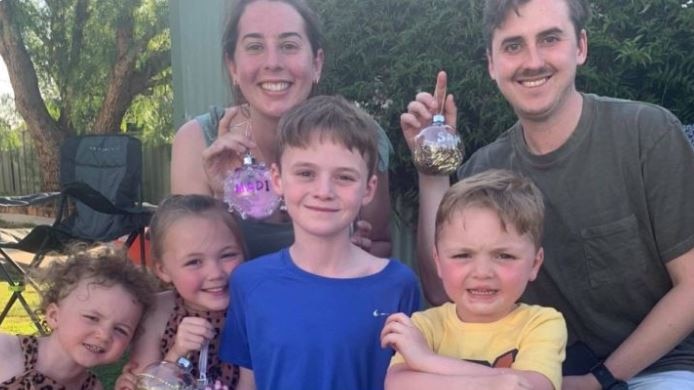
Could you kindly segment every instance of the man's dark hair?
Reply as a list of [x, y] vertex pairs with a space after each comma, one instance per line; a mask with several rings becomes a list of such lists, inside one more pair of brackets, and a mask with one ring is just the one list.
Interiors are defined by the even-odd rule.
[[[519, 8], [532, 0], [486, 0], [483, 18], [484, 24], [484, 38], [488, 49], [491, 49], [492, 39], [494, 30], [502, 26], [511, 11], [520, 16]], [[585, 27], [590, 17], [590, 6], [587, 0], [561, 0], [566, 2], [569, 9], [569, 15], [575, 30], [578, 39], [581, 32]]]

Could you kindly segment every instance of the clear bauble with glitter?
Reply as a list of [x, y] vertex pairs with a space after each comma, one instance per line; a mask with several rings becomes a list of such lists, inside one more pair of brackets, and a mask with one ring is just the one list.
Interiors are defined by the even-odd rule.
[[192, 368], [191, 362], [185, 358], [181, 358], [175, 363], [163, 361], [146, 366], [145, 370], [137, 375], [136, 390], [193, 390], [197, 389], [196, 382], [190, 372]]
[[444, 124], [444, 119], [443, 115], [435, 115], [431, 125], [421, 130], [419, 134], [414, 138], [414, 162], [418, 170], [424, 174], [435, 175], [450, 175], [459, 167], [463, 160], [463, 152], [461, 140], [459, 136], [451, 132], [451, 127]]
[[280, 204], [280, 196], [271, 188], [271, 176], [270, 171], [264, 164], [256, 162], [252, 154], [248, 153], [244, 157], [242, 166], [234, 170], [226, 179], [224, 185], [224, 200], [229, 207], [230, 211], [236, 212], [243, 218], [263, 219], [273, 214]]

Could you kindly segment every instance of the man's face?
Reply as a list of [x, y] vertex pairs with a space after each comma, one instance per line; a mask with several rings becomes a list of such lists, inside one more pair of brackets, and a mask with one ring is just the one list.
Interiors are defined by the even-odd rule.
[[520, 14], [510, 11], [501, 26], [494, 30], [490, 49], [488, 53], [488, 68], [490, 75], [496, 82], [500, 90], [512, 106], [521, 120], [544, 121], [561, 111], [571, 94], [576, 93], [575, 86], [576, 67], [585, 63], [587, 52], [587, 39], [584, 30], [577, 39], [574, 26], [570, 18], [568, 6], [564, 0], [532, 0], [518, 8]]

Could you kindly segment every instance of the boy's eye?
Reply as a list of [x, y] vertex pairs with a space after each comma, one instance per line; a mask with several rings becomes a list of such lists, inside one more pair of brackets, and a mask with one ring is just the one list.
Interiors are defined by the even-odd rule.
[[516, 256], [506, 253], [500, 253], [496, 256], [500, 259], [503, 260], [512, 260], [516, 259]]
[[452, 259], [468, 259], [471, 257], [469, 253], [456, 253], [451, 256]]
[[352, 182], [356, 181], [356, 178], [354, 176], [350, 175], [343, 174], [338, 176], [338, 180], [341, 181], [348, 182]]
[[303, 178], [310, 178], [314, 176], [314, 175], [313, 171], [307, 170], [296, 171], [296, 175]]
[[130, 333], [127, 329], [119, 327], [116, 327], [114, 331], [116, 331], [115, 332], [127, 337], [131, 334]]
[[222, 259], [227, 260], [235, 260], [241, 255], [239, 252], [235, 252], [231, 251], [229, 252], [224, 252], [221, 256]]
[[98, 320], [99, 319], [95, 316], [87, 314], [84, 314], [83, 317], [89, 321], [93, 322], [97, 322]]

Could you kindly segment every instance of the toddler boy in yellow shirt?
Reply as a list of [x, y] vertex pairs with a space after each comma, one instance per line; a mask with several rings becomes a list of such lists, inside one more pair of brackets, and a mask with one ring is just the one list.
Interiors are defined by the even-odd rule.
[[567, 332], [563, 316], [553, 308], [517, 303], [527, 284], [536, 278], [544, 257], [541, 242], [544, 216], [542, 194], [531, 181], [504, 170], [489, 170], [462, 180], [447, 190], [437, 212], [433, 255], [439, 276], [451, 302], [413, 315], [411, 319], [403, 313], [392, 314], [386, 321], [381, 336], [382, 346], [392, 346], [397, 352], [392, 359], [386, 378], [385, 389], [464, 389], [474, 387], [473, 383], [483, 376], [495, 382], [494, 389], [561, 389], [561, 367], [565, 354]]

